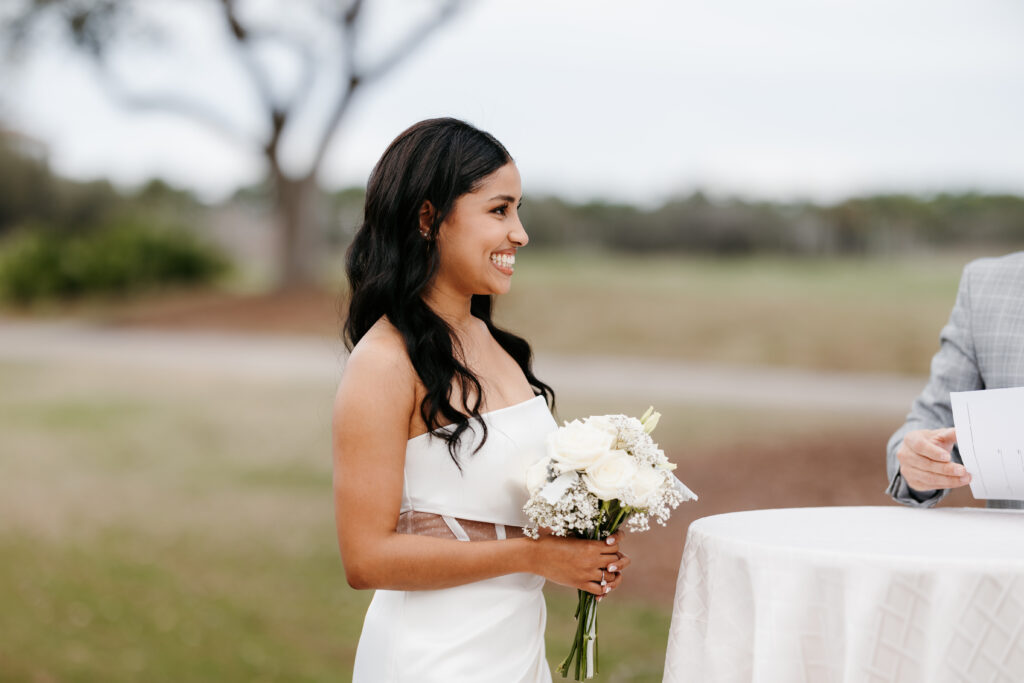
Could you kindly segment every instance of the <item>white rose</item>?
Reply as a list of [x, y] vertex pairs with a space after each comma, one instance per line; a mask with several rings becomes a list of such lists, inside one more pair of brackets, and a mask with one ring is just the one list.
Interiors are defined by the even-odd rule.
[[584, 420], [584, 423], [588, 426], [606, 432], [617, 441], [619, 433], [618, 428], [614, 425], [609, 416], [592, 416]]
[[536, 494], [540, 490], [548, 484], [548, 469], [551, 462], [551, 458], [545, 457], [529, 467], [526, 472], [526, 485], [531, 496]]
[[591, 427], [576, 419], [551, 433], [547, 440], [547, 450], [556, 470], [561, 473], [573, 470], [583, 470], [611, 450], [614, 445], [614, 438], [605, 431]]
[[637, 471], [637, 463], [626, 451], [616, 450], [610, 452], [588, 467], [582, 476], [584, 482], [588, 490], [602, 500], [612, 500], [620, 497], [623, 491], [629, 487]]
[[664, 484], [666, 475], [664, 470], [648, 466], [639, 467], [632, 481], [631, 486], [634, 500], [639, 507], [648, 507], [649, 503], [649, 497], [660, 489]]

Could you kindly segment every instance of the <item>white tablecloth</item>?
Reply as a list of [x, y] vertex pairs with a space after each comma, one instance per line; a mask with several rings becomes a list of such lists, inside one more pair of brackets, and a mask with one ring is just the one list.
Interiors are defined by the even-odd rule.
[[912, 509], [893, 506], [786, 509], [733, 513], [702, 518], [690, 525], [678, 580], [664, 676], [665, 683], [846, 683], [1024, 683], [1024, 511], [977, 509]]

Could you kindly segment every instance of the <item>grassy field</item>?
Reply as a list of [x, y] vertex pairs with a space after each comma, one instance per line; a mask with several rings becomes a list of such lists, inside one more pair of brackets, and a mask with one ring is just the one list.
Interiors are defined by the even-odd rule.
[[[331, 501], [328, 419], [334, 385], [230, 380], [139, 372], [127, 376], [100, 368], [0, 364], [0, 370], [0, 526], [0, 681], [348, 681], [363, 614], [371, 594], [347, 588], [336, 549]], [[669, 620], [669, 606], [614, 600], [601, 605], [605, 681], [659, 681]], [[550, 593], [549, 651], [552, 659], [561, 656], [572, 632], [573, 594], [553, 589]]]
[[805, 368], [919, 374], [927, 372], [929, 360], [937, 348], [939, 330], [946, 321], [955, 298], [960, 273], [970, 254], [954, 254], [886, 259], [803, 259], [758, 257], [729, 260], [671, 257], [610, 257], [598, 255], [533, 254], [527, 249], [519, 257], [512, 292], [498, 301], [498, 316], [510, 327], [522, 332], [540, 349], [572, 353], [587, 352], [650, 356], [731, 363], [793, 366]]
[[[0, 614], [0, 681], [218, 681], [348, 681], [362, 617], [371, 595], [347, 588], [336, 547], [331, 498], [329, 428], [333, 382], [273, 381], [56, 364], [28, 365], [0, 363]], [[853, 446], [873, 498], [857, 497], [866, 486], [845, 484], [846, 499], [816, 499], [814, 479], [851, 469], [824, 457], [849, 458], [834, 442], [785, 467], [781, 459], [796, 457], [787, 443], [839, 427], [884, 434], [871, 423], [852, 423], [837, 416], [810, 416], [778, 411], [667, 405], [659, 437], [686, 480], [707, 497], [680, 510], [672, 526], [628, 541], [636, 564], [621, 594], [602, 604], [602, 681], [660, 681], [676, 570], [687, 522], [697, 516], [760, 505], [883, 502], [880, 452], [874, 443]], [[573, 592], [552, 586], [546, 591], [549, 603], [548, 653], [554, 664], [563, 654], [572, 629]], [[620, 409], [614, 398], [564, 395], [560, 412], [567, 416]], [[745, 447], [729, 450], [755, 433], [761, 443], [774, 444], [771, 459]]]

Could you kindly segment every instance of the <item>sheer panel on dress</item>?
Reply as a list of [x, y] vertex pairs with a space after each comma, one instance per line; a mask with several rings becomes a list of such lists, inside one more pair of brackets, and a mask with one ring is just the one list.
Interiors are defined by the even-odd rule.
[[521, 528], [479, 521], [456, 518], [418, 511], [407, 511], [400, 514], [396, 531], [400, 533], [466, 541], [476, 541], [497, 540], [522, 534]]

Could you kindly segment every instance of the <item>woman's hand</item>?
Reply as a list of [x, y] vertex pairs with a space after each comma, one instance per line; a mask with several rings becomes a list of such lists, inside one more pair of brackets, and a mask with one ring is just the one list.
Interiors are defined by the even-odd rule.
[[585, 591], [601, 597], [621, 583], [621, 572], [630, 562], [629, 558], [619, 552], [618, 538], [614, 535], [603, 541], [561, 537], [547, 534], [534, 541], [535, 573], [556, 583]]

